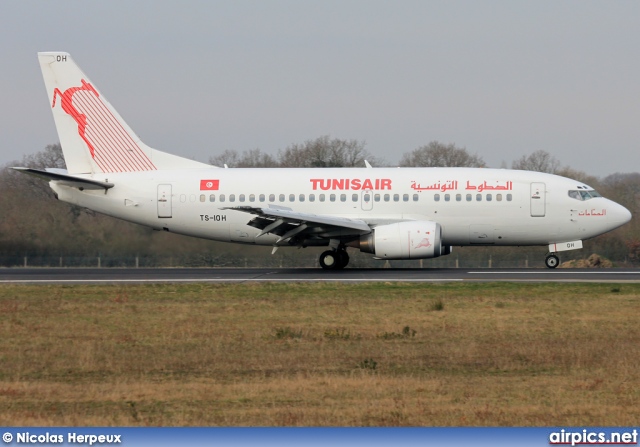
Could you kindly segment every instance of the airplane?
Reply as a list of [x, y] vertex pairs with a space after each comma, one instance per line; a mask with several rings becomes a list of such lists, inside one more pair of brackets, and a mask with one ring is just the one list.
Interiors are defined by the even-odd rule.
[[552, 269], [559, 265], [558, 253], [582, 248], [584, 240], [606, 233], [630, 221], [632, 215], [625, 207], [605, 198], [583, 182], [551, 174], [519, 170], [476, 168], [373, 168], [368, 162], [363, 168], [220, 168], [153, 149], [145, 145], [66, 52], [40, 52], [38, 57], [67, 169], [36, 169], [17, 167], [12, 169], [47, 179], [57, 199], [158, 230], [219, 241], [274, 247], [272, 253], [281, 247], [328, 247], [318, 258], [322, 269], [335, 270], [345, 268], [349, 262], [348, 247], [384, 260], [428, 259], [451, 254], [453, 246], [548, 246], [545, 265]]

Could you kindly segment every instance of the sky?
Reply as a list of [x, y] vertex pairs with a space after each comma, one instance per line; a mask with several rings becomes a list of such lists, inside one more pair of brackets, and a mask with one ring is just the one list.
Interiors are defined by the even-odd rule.
[[434, 141], [452, 143], [482, 157], [490, 167], [510, 167], [513, 161], [540, 149], [549, 152], [565, 166], [597, 176], [640, 170], [640, 1], [545, 0], [441, 0], [346, 0], [120, 1], [23, 1], [0, 1], [0, 53], [4, 60], [0, 74], [2, 89], [0, 111], [0, 165], [37, 152], [58, 139], [36, 56], [37, 51], [67, 51], [145, 143], [160, 150], [204, 162], [226, 150], [242, 151], [257, 149], [274, 155], [287, 146], [324, 136], [363, 141], [368, 152], [395, 166], [403, 154]]

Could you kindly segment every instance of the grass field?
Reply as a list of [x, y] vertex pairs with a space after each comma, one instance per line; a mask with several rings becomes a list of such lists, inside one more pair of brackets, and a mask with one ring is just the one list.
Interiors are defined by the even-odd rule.
[[236, 284], [61, 286], [0, 286], [0, 425], [183, 426], [441, 426], [640, 425], [640, 284], [516, 284], [502, 283], [412, 284], [398, 283], [328, 284], [305, 283], [291, 284]]

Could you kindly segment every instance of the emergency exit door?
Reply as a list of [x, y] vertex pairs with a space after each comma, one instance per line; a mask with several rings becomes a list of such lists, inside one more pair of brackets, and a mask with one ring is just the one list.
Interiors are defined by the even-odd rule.
[[371, 190], [363, 190], [361, 194], [361, 206], [362, 210], [367, 211], [371, 211], [373, 207], [373, 194]]

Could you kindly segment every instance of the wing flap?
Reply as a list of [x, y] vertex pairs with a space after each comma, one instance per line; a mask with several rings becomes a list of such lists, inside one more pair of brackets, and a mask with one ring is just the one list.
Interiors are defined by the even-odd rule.
[[336, 235], [344, 236], [366, 234], [372, 231], [369, 225], [363, 220], [297, 212], [283, 207], [267, 208], [244, 206], [226, 207], [221, 209], [239, 211], [258, 216], [248, 224], [263, 231], [261, 234], [271, 233], [280, 236], [280, 241], [286, 240], [297, 235], [312, 235], [316, 237], [326, 238]]

